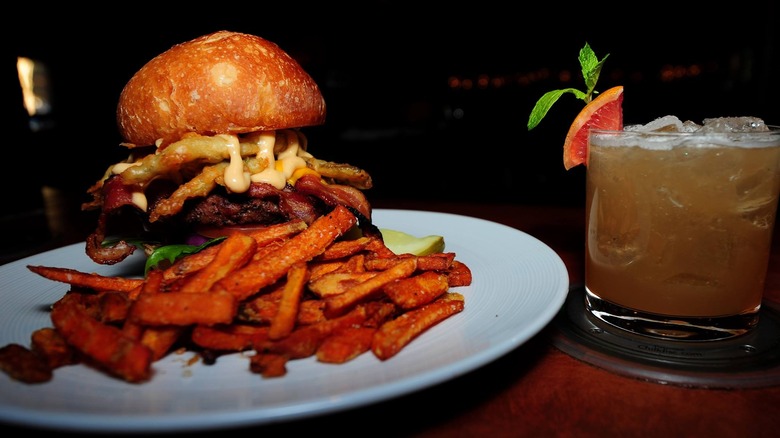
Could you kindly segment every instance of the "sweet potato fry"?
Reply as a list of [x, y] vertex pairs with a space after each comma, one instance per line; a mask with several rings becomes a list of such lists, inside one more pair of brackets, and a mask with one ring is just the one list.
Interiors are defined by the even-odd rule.
[[[283, 355], [291, 359], [298, 359], [312, 356], [325, 338], [335, 331], [348, 327], [362, 324], [378, 310], [376, 306], [361, 305], [342, 316], [326, 320], [322, 322], [298, 328], [284, 338], [277, 340], [270, 340], [254, 345], [255, 350], [260, 353], [274, 353]], [[368, 303], [371, 304], [380, 305], [380, 303]]]
[[85, 288], [101, 291], [119, 291], [128, 292], [132, 290], [143, 283], [144, 279], [134, 279], [119, 277], [113, 277], [103, 276], [98, 274], [81, 272], [73, 269], [41, 266], [28, 265], [27, 268], [31, 271], [48, 279], [69, 284], [74, 287]]
[[190, 254], [177, 260], [172, 264], [163, 270], [163, 278], [165, 282], [171, 282], [180, 279], [201, 269], [210, 263], [216, 255], [219, 250], [220, 245], [211, 245], [194, 254]]
[[333, 272], [337, 270], [346, 263], [344, 260], [334, 260], [332, 261], [312, 261], [309, 265], [309, 275], [311, 281], [323, 275]]
[[308, 283], [309, 290], [320, 298], [341, 294], [358, 284], [362, 283], [378, 274], [374, 271], [360, 272], [343, 272], [337, 270], [334, 272], [322, 275], [316, 279]]
[[326, 363], [340, 364], [352, 360], [370, 349], [372, 339], [377, 328], [373, 327], [347, 327], [325, 338], [316, 351], [316, 357], [318, 361]]
[[218, 237], [227, 237], [234, 232], [238, 232], [251, 236], [256, 242], [258, 247], [262, 247], [274, 241], [281, 239], [285, 239], [304, 230], [308, 225], [303, 219], [293, 219], [286, 222], [259, 227], [241, 228], [231, 229], [230, 227], [224, 228], [217, 228], [209, 230], [205, 230], [203, 234], [213, 238]]
[[132, 303], [137, 302], [138, 296], [145, 295], [152, 295], [162, 292], [165, 275], [164, 271], [158, 270], [150, 270], [147, 274], [146, 280], [141, 287], [131, 293], [130, 303], [125, 316], [122, 327], [122, 332], [129, 337], [140, 341], [146, 328], [141, 322], [129, 318]]
[[30, 349], [46, 360], [47, 364], [52, 370], [66, 365], [74, 364], [79, 362], [77, 351], [69, 345], [63, 337], [54, 328], [46, 327], [34, 331], [31, 337], [31, 345]]
[[353, 255], [363, 250], [368, 245], [372, 238], [364, 236], [356, 239], [347, 240], [336, 242], [331, 245], [321, 254], [317, 256], [317, 260], [322, 261], [345, 258]]
[[325, 302], [325, 316], [331, 318], [342, 314], [352, 308], [356, 304], [364, 301], [370, 298], [371, 296], [381, 292], [381, 288], [386, 284], [396, 279], [408, 277], [416, 270], [417, 258], [404, 258], [396, 261], [392, 267], [378, 273], [369, 279], [357, 285], [338, 295], [335, 295], [324, 298]]
[[271, 321], [278, 311], [278, 308], [282, 293], [283, 284], [281, 288], [268, 292], [256, 295], [249, 299], [240, 302], [236, 318], [238, 322], [268, 325], [270, 326]]
[[381, 238], [376, 237], [372, 238], [368, 245], [366, 246], [366, 250], [373, 254], [377, 257], [382, 258], [392, 258], [396, 256], [396, 254], [386, 246], [384, 242]]
[[144, 284], [146, 284], [146, 282], [144, 282], [144, 283], [129, 291], [127, 293], [128, 298], [130, 301], [134, 301], [137, 297], [139, 295], [143, 292], [144, 288]]
[[282, 248], [289, 239], [290, 238], [285, 238], [270, 242], [263, 246], [259, 246], [257, 252], [254, 254], [250, 263], [255, 263], [264, 258], [268, 255]]
[[441, 321], [457, 313], [461, 312], [464, 308], [464, 297], [457, 293], [448, 293], [433, 302], [421, 307], [402, 314], [395, 319], [387, 322], [381, 326], [375, 334], [370, 348], [377, 358], [384, 361], [394, 356], [419, 335]]
[[6, 373], [15, 380], [26, 383], [43, 383], [52, 379], [53, 375], [52, 370], [45, 359], [31, 350], [19, 344], [11, 343], [0, 348], [0, 369]]
[[139, 342], [124, 335], [120, 329], [102, 323], [90, 317], [81, 307], [76, 294], [67, 294], [53, 305], [51, 313], [51, 320], [58, 331], [69, 344], [94, 361], [109, 373], [119, 377], [128, 382], [136, 383], [148, 380], [151, 376], [152, 355], [150, 350]]
[[296, 264], [291, 267], [287, 274], [287, 281], [283, 289], [277, 312], [272, 321], [268, 334], [270, 339], [277, 340], [288, 336], [292, 331], [295, 326], [303, 292], [307, 279], [307, 268], [306, 263], [301, 262]]
[[178, 326], [156, 326], [154, 327], [145, 327], [140, 338], [140, 342], [152, 351], [152, 360], [157, 361], [166, 355], [171, 349], [171, 348], [185, 331], [184, 327]]
[[210, 326], [198, 325], [193, 328], [191, 335], [191, 341], [195, 344], [203, 348], [215, 351], [244, 351], [250, 349], [253, 345], [261, 343], [268, 340], [269, 326], [258, 326], [238, 324], [233, 324], [229, 325], [222, 325]]
[[400, 259], [417, 258], [417, 269], [422, 270], [445, 270], [450, 268], [455, 257], [455, 253], [436, 253], [423, 256], [417, 256], [410, 254], [403, 254], [390, 257], [369, 257], [366, 261], [366, 269], [371, 270], [385, 270], [396, 263]]
[[221, 291], [233, 294], [240, 300], [250, 297], [264, 287], [273, 283], [285, 275], [292, 265], [302, 262], [307, 262], [324, 251], [326, 247], [352, 227], [357, 221], [356, 217], [346, 208], [339, 206], [326, 215], [319, 217], [307, 228], [291, 238], [277, 250], [256, 261], [230, 274], [215, 284], [211, 289], [217, 292]]
[[252, 346], [258, 353], [265, 354], [270, 353], [279, 354], [291, 359], [299, 359], [312, 356], [322, 341], [334, 328], [335, 324], [334, 320], [327, 320], [320, 323], [301, 327], [291, 333], [287, 337], [276, 340], [269, 339], [258, 343]]
[[117, 322], [121, 322], [125, 320], [131, 304], [131, 301], [127, 294], [123, 292], [109, 291], [100, 294], [98, 298], [99, 313], [100, 315], [99, 320], [104, 323]]
[[450, 268], [455, 258], [456, 254], [452, 252], [448, 252], [444, 253], [436, 253], [418, 257], [418, 270], [445, 270]]
[[257, 353], [250, 358], [250, 370], [255, 373], [260, 374], [265, 378], [281, 377], [287, 374], [286, 365], [290, 359], [284, 355], [273, 353]]
[[[276, 316], [281, 299], [281, 294], [270, 293], [264, 294], [242, 302], [239, 306], [238, 313], [236, 317], [237, 322], [260, 324], [270, 324], [274, 317]], [[325, 304], [322, 300], [305, 299], [301, 303], [298, 311], [296, 323], [299, 325], [308, 325], [323, 321], [325, 317], [323, 312]]]
[[472, 282], [472, 274], [470, 268], [464, 263], [455, 259], [449, 269], [445, 271], [448, 278], [449, 283], [451, 287], [466, 286], [470, 285]]
[[133, 321], [129, 319], [125, 319], [121, 329], [124, 335], [128, 337], [136, 340], [140, 340], [143, 334], [145, 327], [141, 324]]
[[[145, 279], [142, 287], [139, 292], [139, 295], [152, 294], [156, 294], [162, 292], [164, 287], [164, 272], [157, 270], [152, 270], [147, 273], [146, 281]], [[134, 300], [137, 299], [137, 296], [132, 299]]]
[[365, 254], [355, 254], [347, 259], [344, 263], [335, 270], [335, 272], [348, 272], [357, 273], [366, 272], [365, 265]]
[[285, 239], [294, 235], [304, 230], [308, 226], [305, 221], [299, 219], [295, 219], [290, 221], [279, 224], [275, 224], [253, 230], [248, 233], [257, 243], [257, 247], [263, 247], [274, 241], [281, 239]]
[[237, 269], [243, 266], [251, 259], [255, 252], [257, 247], [256, 241], [250, 235], [239, 233], [233, 233], [227, 237], [224, 241], [220, 242], [218, 251], [211, 262], [184, 280], [178, 289], [179, 292], [187, 293], [202, 292], [207, 292], [215, 282], [225, 277], [228, 273]]
[[317, 279], [326, 274], [339, 272], [352, 273], [359, 273], [366, 272], [365, 265], [365, 253], [359, 253], [347, 258], [338, 259], [330, 261], [314, 261], [309, 264], [310, 276], [310, 282]]
[[232, 322], [237, 312], [238, 303], [233, 295], [222, 293], [192, 293], [170, 292], [171, 293], [148, 294], [141, 294], [131, 307], [128, 320], [135, 323], [154, 326], [165, 325], [174, 325], [183, 326], [195, 324], [226, 324]]
[[367, 318], [363, 321], [362, 326], [367, 327], [377, 328], [394, 316], [395, 316], [398, 309], [396, 305], [388, 301], [382, 300], [378, 300], [376, 301], [370, 302], [363, 305], [367, 313]]
[[444, 274], [439, 273], [435, 271], [425, 271], [417, 275], [411, 277], [399, 279], [386, 284], [382, 289], [387, 296], [402, 309], [411, 309], [429, 303], [446, 292], [449, 288], [448, 277]]

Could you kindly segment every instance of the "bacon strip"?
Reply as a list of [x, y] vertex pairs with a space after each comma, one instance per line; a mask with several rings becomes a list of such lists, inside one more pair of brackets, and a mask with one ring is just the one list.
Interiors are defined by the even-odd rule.
[[295, 188], [298, 192], [317, 197], [332, 206], [341, 205], [351, 208], [355, 210], [367, 219], [371, 220], [371, 207], [364, 194], [359, 190], [350, 186], [335, 184], [323, 184], [321, 180], [315, 176], [311, 175], [305, 175], [297, 180]]

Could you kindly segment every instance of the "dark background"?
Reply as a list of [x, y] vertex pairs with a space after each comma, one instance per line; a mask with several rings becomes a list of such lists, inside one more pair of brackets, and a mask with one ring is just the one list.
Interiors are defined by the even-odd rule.
[[[28, 56], [48, 66], [53, 110], [43, 121], [49, 128], [31, 133], [19, 97], [9, 100], [13, 115], [13, 143], [5, 147], [4, 187], [11, 187], [4, 209], [38, 208], [40, 185], [53, 186], [86, 197], [84, 191], [110, 164], [124, 157], [114, 119], [117, 99], [126, 81], [149, 59], [173, 45], [216, 30], [225, 29], [253, 33], [275, 42], [296, 58], [320, 85], [329, 109], [326, 125], [304, 129], [310, 140], [309, 150], [319, 158], [359, 165], [374, 175], [375, 188], [368, 192], [369, 199], [405, 198], [569, 205], [584, 202], [584, 169], [563, 170], [562, 145], [568, 126], [585, 103], [565, 94], [538, 128], [529, 132], [525, 126], [534, 103], [547, 90], [571, 87], [584, 89], [577, 55], [586, 41], [600, 58], [609, 53], [597, 90], [620, 84], [625, 85], [624, 115], [626, 124], [644, 122], [669, 113], [700, 122], [703, 117], [751, 115], [780, 124], [779, 98], [780, 56], [777, 1], [763, 1], [712, 13], [702, 11], [713, 6], [636, 6], [628, 10], [592, 5], [583, 10], [561, 5], [539, 5], [530, 9], [514, 3], [506, 5], [435, 3], [425, 6], [403, 1], [368, 1], [345, 7], [299, 5], [267, 7], [259, 3], [245, 11], [235, 2], [200, 11], [188, 3], [169, 13], [148, 5], [118, 6], [115, 13], [74, 8], [44, 11], [23, 31], [9, 37], [16, 56]], [[471, 89], [450, 86], [453, 79], [472, 81]], [[15, 70], [9, 61], [7, 78], [14, 87]]]

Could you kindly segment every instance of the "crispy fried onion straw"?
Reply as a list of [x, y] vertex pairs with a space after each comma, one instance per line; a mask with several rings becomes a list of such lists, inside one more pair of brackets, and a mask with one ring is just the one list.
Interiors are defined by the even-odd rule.
[[[90, 203], [85, 204], [85, 209], [100, 207], [101, 186], [112, 173], [119, 173], [125, 184], [134, 186], [138, 192], [143, 192], [155, 179], [169, 179], [181, 185], [168, 197], [156, 202], [149, 214], [151, 223], [163, 217], [178, 214], [188, 199], [207, 196], [218, 184], [226, 187], [224, 176], [231, 159], [230, 145], [238, 138], [240, 156], [244, 173], [256, 174], [269, 167], [269, 159], [262, 156], [258, 133], [239, 137], [228, 135], [205, 136], [192, 133], [186, 135], [180, 140], [139, 158], [131, 157], [123, 163], [115, 164], [89, 191], [95, 199]], [[355, 166], [316, 159], [306, 151], [306, 137], [297, 130], [281, 130], [276, 132], [273, 153], [277, 156], [295, 142], [299, 146], [298, 155], [305, 162], [307, 167], [320, 175], [324, 182], [345, 184], [363, 190], [372, 187], [371, 177], [367, 172]]]

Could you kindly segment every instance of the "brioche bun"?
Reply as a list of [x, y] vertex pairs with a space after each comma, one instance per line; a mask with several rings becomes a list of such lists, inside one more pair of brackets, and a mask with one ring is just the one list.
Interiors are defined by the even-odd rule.
[[203, 135], [232, 134], [318, 125], [324, 124], [326, 112], [325, 103], [319, 87], [294, 59], [274, 43], [254, 35], [225, 31], [219, 31], [174, 46], [149, 61], [128, 82], [121, 93], [117, 109], [117, 119], [119, 130], [128, 147], [154, 145], [159, 139], [165, 144], [178, 140], [184, 133], [193, 132]]

